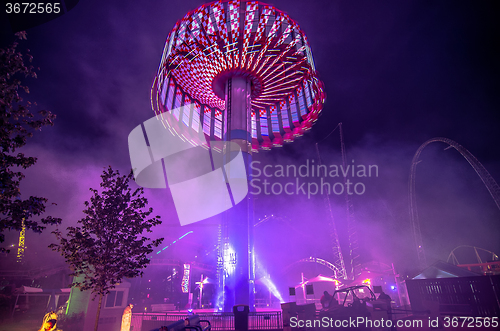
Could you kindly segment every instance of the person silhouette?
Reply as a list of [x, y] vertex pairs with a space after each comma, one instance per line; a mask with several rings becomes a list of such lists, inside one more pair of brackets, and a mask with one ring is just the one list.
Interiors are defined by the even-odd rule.
[[132, 312], [133, 304], [129, 304], [124, 310], [124, 311], [122, 315], [122, 320], [121, 327], [120, 331], [130, 331], [132, 315]]
[[320, 301], [321, 304], [323, 309], [327, 309], [330, 305], [330, 303], [333, 297], [329, 294], [329, 292], [325, 290], [324, 293], [321, 298]]

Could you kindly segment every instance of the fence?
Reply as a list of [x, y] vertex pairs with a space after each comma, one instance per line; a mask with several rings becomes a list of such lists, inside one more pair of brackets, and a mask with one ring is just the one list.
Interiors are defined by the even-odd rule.
[[[140, 313], [132, 315], [131, 331], [149, 331], [162, 326], [168, 325], [181, 319], [186, 319], [189, 315], [185, 314], [163, 313]], [[249, 330], [276, 330], [283, 329], [283, 323], [281, 311], [274, 312], [249, 312]], [[217, 331], [225, 331], [234, 330], [234, 317], [233, 313], [211, 313], [213, 314], [199, 313], [200, 319], [210, 321], [212, 330]]]
[[487, 276], [465, 277], [410, 280], [406, 281], [407, 289], [411, 304], [412, 310], [427, 310], [427, 302], [434, 302], [439, 305], [440, 314], [445, 314], [467, 316], [500, 316], [500, 275], [495, 276]]

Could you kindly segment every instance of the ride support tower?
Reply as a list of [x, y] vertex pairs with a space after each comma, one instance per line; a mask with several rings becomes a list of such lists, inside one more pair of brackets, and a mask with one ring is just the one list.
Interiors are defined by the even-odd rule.
[[[172, 111], [175, 120], [166, 122], [166, 127], [189, 141], [191, 137], [186, 129], [203, 130], [209, 146], [213, 146], [218, 141], [229, 141], [237, 144], [242, 151], [249, 176], [252, 153], [282, 146], [300, 136], [312, 127], [323, 107], [325, 96], [322, 82], [318, 79], [310, 47], [305, 35], [297, 23], [285, 13], [269, 5], [256, 1], [231, 1], [209, 2], [186, 14], [183, 19], [177, 22], [167, 38], [158, 72], [152, 88], [152, 106], [160, 119], [162, 113]], [[219, 292], [226, 312], [236, 304], [246, 304], [253, 310], [253, 246], [252, 242], [253, 220], [253, 202], [250, 194], [223, 215], [219, 233]], [[224, 154], [229, 157], [239, 150]]]

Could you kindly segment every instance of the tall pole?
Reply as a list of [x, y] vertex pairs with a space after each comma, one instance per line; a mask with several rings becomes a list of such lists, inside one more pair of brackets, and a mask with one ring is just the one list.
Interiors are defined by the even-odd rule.
[[[330, 235], [332, 242], [332, 247], [334, 260], [334, 264], [336, 268], [339, 272], [335, 271], [335, 278], [348, 279], [345, 263], [342, 252], [339, 240], [334, 218], [331, 206], [330, 195], [326, 194], [324, 199], [328, 214], [329, 221], [329, 229]], [[316, 150], [318, 158], [319, 163], [321, 166], [322, 162], [321, 157], [319, 151], [318, 145], [316, 142]]]
[[394, 263], [391, 263], [392, 269], [394, 275], [396, 287], [398, 295], [398, 305], [401, 306], [402, 304], [401, 299], [401, 295], [399, 279], [399, 274], [397, 274], [394, 265]]
[[[253, 228], [253, 202], [249, 193], [246, 198], [225, 213], [223, 220], [227, 229], [227, 245], [224, 245], [224, 277], [225, 293], [224, 308], [226, 312], [232, 311], [233, 305], [249, 305], [253, 310], [253, 290], [250, 263], [251, 259], [250, 255], [252, 250], [251, 244], [251, 228]], [[251, 109], [250, 105], [251, 87], [250, 81], [244, 77], [238, 76], [232, 76], [226, 83], [225, 90], [226, 94], [225, 129], [225, 141], [234, 143], [240, 148], [236, 150], [226, 150], [225, 156], [231, 158], [241, 150], [245, 163], [247, 174], [250, 174], [251, 150], [251, 138], [250, 129]], [[228, 144], [226, 149], [233, 148], [234, 144]], [[225, 171], [231, 172], [231, 168]], [[227, 174], [228, 177], [235, 175]]]
[[[354, 280], [360, 272], [359, 267], [358, 245], [356, 229], [356, 223], [355, 221], [353, 204], [351, 198], [346, 188], [345, 192], [346, 210], [346, 216], [348, 224], [349, 251], [350, 261], [349, 260], [350, 267], [350, 279]], [[341, 146], [341, 151], [342, 163], [345, 170], [347, 165], [344, 140], [342, 127], [342, 123], [339, 123], [339, 130]], [[348, 187], [346, 182], [348, 181], [347, 176], [344, 176], [344, 187]]]
[[203, 308], [202, 303], [203, 288], [204, 284], [204, 278], [202, 273], [201, 276], [199, 286], [200, 290], [199, 307], [200, 309]]
[[25, 222], [25, 218], [23, 218], [22, 221], [22, 228], [19, 235], [18, 247], [17, 258], [17, 262], [22, 262], [23, 258], [24, 258], [25, 248], [25, 235], [26, 231]]

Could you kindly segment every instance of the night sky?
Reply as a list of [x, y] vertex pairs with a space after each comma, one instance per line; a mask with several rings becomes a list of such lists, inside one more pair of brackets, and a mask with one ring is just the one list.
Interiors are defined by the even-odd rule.
[[[363, 261], [393, 262], [401, 272], [415, 273], [416, 253], [412, 240], [408, 206], [408, 181], [413, 155], [421, 144], [432, 137], [446, 137], [464, 146], [479, 160], [496, 180], [500, 180], [500, 130], [498, 81], [499, 77], [499, 23], [493, 2], [436, 1], [269, 1], [296, 21], [307, 35], [319, 75], [326, 88], [326, 102], [319, 120], [305, 136], [282, 148], [259, 152], [253, 158], [264, 164], [303, 164], [308, 160], [317, 159], [315, 142], [325, 164], [342, 164], [338, 131], [328, 135], [342, 121], [348, 163], [379, 166], [378, 177], [362, 178], [367, 192], [352, 197]], [[20, 49], [30, 48], [35, 67], [40, 67], [38, 78], [25, 81], [32, 91], [25, 99], [38, 102], [38, 109], [47, 109], [58, 115], [54, 125], [35, 134], [23, 151], [38, 158], [38, 163], [27, 171], [22, 186], [23, 196], [38, 195], [49, 198], [48, 214], [63, 218], [62, 228], [74, 225], [83, 215], [84, 201], [90, 198], [89, 187], [97, 188], [102, 170], [109, 165], [125, 174], [130, 168], [127, 139], [131, 130], [154, 115], [150, 105], [150, 87], [157, 71], [166, 37], [177, 21], [204, 2], [200, 1], [83, 1], [62, 17], [27, 31], [28, 40], [20, 43]], [[481, 180], [462, 156], [442, 143], [433, 143], [423, 151], [417, 173], [417, 198], [423, 239], [429, 263], [447, 258], [452, 249], [460, 245], [471, 245], [500, 253], [500, 212]], [[331, 261], [331, 252], [323, 197], [259, 195], [255, 201], [255, 219], [271, 214], [279, 215], [281, 219], [269, 220], [256, 228], [256, 250], [262, 263], [276, 279], [285, 265], [313, 255]], [[167, 243], [192, 230], [193, 234], [184, 240], [200, 252], [209, 252], [217, 239], [212, 220], [180, 228], [168, 191], [146, 189], [146, 195], [164, 223], [155, 230], [154, 236], [165, 237]], [[26, 259], [31, 267], [58, 256], [46, 248], [54, 239], [49, 229], [43, 235], [28, 233]], [[346, 245], [345, 196], [332, 196], [331, 201], [341, 242]], [[2, 15], [2, 46], [15, 40], [6, 20]], [[189, 250], [178, 250], [165, 258], [191, 259]], [[6, 243], [17, 241], [14, 233]]]

